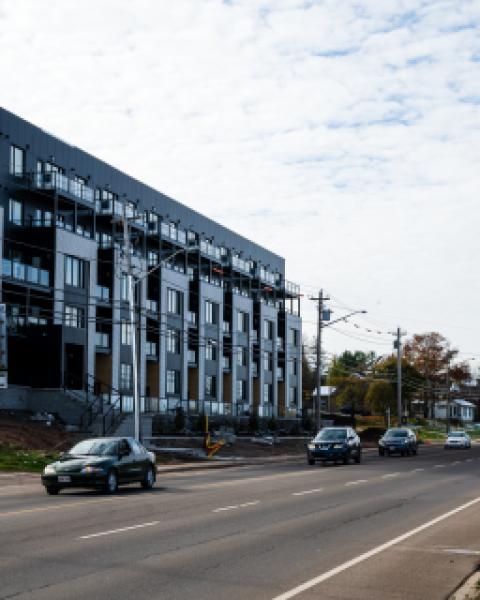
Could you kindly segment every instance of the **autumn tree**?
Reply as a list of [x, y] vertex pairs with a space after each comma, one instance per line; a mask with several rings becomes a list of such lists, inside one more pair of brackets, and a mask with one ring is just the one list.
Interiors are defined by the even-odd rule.
[[393, 412], [395, 405], [395, 392], [390, 382], [386, 380], [372, 380], [369, 385], [365, 397], [365, 404], [373, 413], [382, 414], [385, 418], [387, 409], [389, 409]]

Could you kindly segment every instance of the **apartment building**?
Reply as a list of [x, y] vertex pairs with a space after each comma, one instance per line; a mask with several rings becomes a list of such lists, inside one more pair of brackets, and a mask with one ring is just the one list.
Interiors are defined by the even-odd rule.
[[1, 290], [2, 302], [6, 305], [9, 383], [32, 387], [86, 390], [125, 412], [133, 411], [133, 362], [126, 265], [129, 261], [133, 272], [139, 394], [143, 412], [168, 413], [181, 406], [187, 414], [250, 415], [285, 417], [297, 416], [301, 409], [301, 327], [299, 287], [285, 279], [285, 260], [277, 255], [7, 111], [0, 108], [0, 166]]

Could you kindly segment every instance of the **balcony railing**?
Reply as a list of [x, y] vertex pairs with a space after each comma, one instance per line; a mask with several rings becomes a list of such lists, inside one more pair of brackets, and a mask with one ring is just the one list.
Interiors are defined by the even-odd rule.
[[94, 203], [94, 190], [81, 182], [69, 178], [64, 174], [52, 172], [53, 173], [36, 173], [34, 179], [34, 184], [37, 189], [50, 190], [54, 190], [58, 192], [64, 192], [92, 204]]
[[95, 335], [95, 345], [100, 348], [104, 348], [106, 349], [110, 348], [110, 337], [108, 333], [100, 332], [96, 332]]
[[150, 357], [157, 357], [157, 343], [148, 341], [146, 343], [146, 355]]
[[3, 259], [2, 264], [2, 271], [3, 277], [9, 277], [24, 282], [47, 287], [49, 286], [50, 275], [49, 271], [45, 270], [13, 260]]
[[110, 290], [108, 287], [104, 286], [97, 285], [97, 290], [96, 295], [97, 299], [103, 302], [109, 302], [110, 300]]
[[158, 302], [154, 300], [148, 299], [146, 301], [146, 310], [153, 313], [158, 313]]

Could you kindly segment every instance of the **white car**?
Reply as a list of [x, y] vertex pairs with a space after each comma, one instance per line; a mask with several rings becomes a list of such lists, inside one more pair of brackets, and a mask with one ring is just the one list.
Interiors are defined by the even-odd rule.
[[453, 431], [447, 434], [447, 438], [445, 442], [444, 449], [458, 448], [462, 448], [464, 449], [471, 448], [471, 438], [466, 432], [462, 431]]

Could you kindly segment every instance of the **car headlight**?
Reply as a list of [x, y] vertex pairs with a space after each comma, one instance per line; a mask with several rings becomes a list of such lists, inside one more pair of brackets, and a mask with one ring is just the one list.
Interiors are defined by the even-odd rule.
[[307, 447], [309, 450], [313, 450], [315, 449], [315, 445], [313, 443], [309, 443], [308, 442]]
[[101, 467], [94, 466], [90, 465], [86, 465], [88, 466], [83, 467], [81, 471], [82, 474], [90, 474], [103, 473], [104, 469]]
[[384, 446], [385, 445], [385, 441], [382, 439], [384, 438], [378, 440], [380, 441], [378, 442], [380, 446]]
[[56, 473], [56, 471], [53, 465], [50, 464], [50, 465], [45, 466], [44, 471], [44, 475], [55, 475]]

